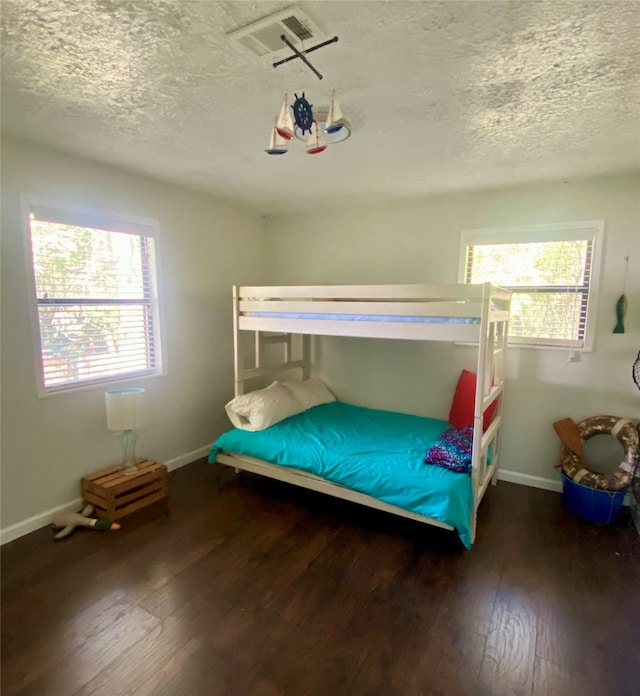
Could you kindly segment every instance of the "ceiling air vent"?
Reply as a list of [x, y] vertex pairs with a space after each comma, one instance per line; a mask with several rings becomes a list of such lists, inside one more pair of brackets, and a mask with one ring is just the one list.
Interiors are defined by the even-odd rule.
[[[291, 55], [291, 49], [279, 38], [284, 34], [291, 43], [302, 50], [327, 39], [327, 37], [307, 14], [294, 6], [253, 23], [229, 34], [229, 38], [244, 51], [249, 51], [257, 57], [267, 56], [274, 61]], [[303, 47], [301, 42], [309, 42]]]

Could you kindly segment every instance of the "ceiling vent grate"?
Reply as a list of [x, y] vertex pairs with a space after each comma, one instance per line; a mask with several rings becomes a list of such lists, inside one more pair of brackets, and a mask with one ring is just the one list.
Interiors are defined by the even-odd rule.
[[287, 27], [302, 41], [313, 38], [313, 34], [297, 17], [292, 15], [283, 19], [282, 23]]
[[304, 47], [301, 42], [306, 41], [321, 42], [329, 38], [306, 13], [294, 6], [253, 23], [229, 34], [229, 39], [244, 53], [250, 51], [254, 56], [259, 57], [269, 56], [274, 61], [291, 55], [291, 50], [280, 38], [284, 34], [289, 42], [302, 50]]

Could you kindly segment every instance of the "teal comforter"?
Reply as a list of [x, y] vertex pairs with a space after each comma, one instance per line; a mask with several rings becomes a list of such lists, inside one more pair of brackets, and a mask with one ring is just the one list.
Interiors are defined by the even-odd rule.
[[236, 429], [225, 432], [212, 445], [208, 461], [214, 462], [219, 450], [251, 456], [286, 467], [296, 468], [410, 511], [437, 519], [454, 527], [467, 549], [471, 546], [469, 523], [473, 502], [470, 475], [423, 463], [425, 454], [449, 425], [446, 421], [380, 410], [369, 409], [340, 402], [333, 402], [315, 407], [278, 423], [262, 431], [252, 432]]

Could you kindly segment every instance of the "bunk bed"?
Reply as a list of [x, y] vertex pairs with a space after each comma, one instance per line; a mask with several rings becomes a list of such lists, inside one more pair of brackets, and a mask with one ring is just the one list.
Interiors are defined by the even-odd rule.
[[[276, 463], [275, 455], [256, 456], [252, 449], [243, 445], [242, 433], [237, 429], [224, 434], [212, 445], [209, 460], [297, 485], [450, 530], [457, 529], [464, 544], [469, 548], [475, 537], [477, 509], [491, 481], [495, 485], [499, 463], [499, 450], [505, 377], [505, 364], [511, 292], [485, 282], [480, 284], [332, 286], [237, 286], [233, 289], [234, 380], [236, 398], [247, 392], [247, 382], [256, 378], [273, 379], [294, 375], [308, 381], [311, 376], [311, 336], [345, 336], [407, 340], [460, 342], [472, 344], [476, 350], [476, 374], [470, 475], [443, 472], [435, 485], [421, 480], [418, 485], [448, 487], [453, 480], [459, 497], [468, 492], [468, 503], [463, 512], [465, 519], [460, 523], [460, 512], [451, 518], [439, 511], [431, 517], [391, 498], [363, 492], [338, 476], [317, 475], [302, 463]], [[336, 422], [358, 416], [362, 409], [345, 404], [318, 406], [266, 429], [263, 433], [288, 438], [303, 438], [316, 424], [308, 419], [317, 413], [331, 414]], [[370, 410], [366, 419], [383, 427], [397, 416], [405, 419], [399, 427], [415, 427], [407, 419], [418, 419], [415, 425], [423, 432], [439, 424], [438, 434], [448, 425], [444, 421]], [[495, 412], [490, 423], [482, 420], [488, 409]], [[271, 447], [275, 454], [283, 449], [282, 440]], [[244, 365], [248, 351], [252, 365]], [[247, 336], [252, 339], [247, 351]], [[412, 430], [406, 433], [411, 441]]]

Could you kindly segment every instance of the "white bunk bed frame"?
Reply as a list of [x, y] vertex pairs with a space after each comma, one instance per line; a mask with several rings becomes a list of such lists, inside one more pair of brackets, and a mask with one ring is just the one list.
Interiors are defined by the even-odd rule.
[[[258, 377], [274, 378], [286, 371], [300, 370], [303, 380], [311, 376], [311, 335], [385, 338], [426, 341], [431, 340], [477, 344], [476, 384], [472, 462], [472, 486], [474, 503], [470, 520], [471, 540], [475, 539], [477, 509], [490, 483], [496, 484], [504, 399], [499, 400], [495, 416], [483, 433], [483, 412], [503, 393], [505, 378], [505, 361], [511, 292], [490, 283], [478, 284], [329, 286], [233, 286], [234, 366], [235, 395], [244, 394], [246, 381]], [[451, 526], [438, 520], [408, 511], [302, 471], [231, 452], [219, 452], [217, 462], [297, 485], [452, 531]], [[365, 320], [361, 318], [373, 315], [406, 317], [471, 318], [477, 323], [417, 323]], [[245, 368], [241, 332], [254, 332], [253, 366]], [[345, 315], [349, 318], [298, 318], [291, 316], [262, 316], [264, 312], [279, 313]], [[267, 365], [269, 344], [280, 344], [284, 349], [284, 361]], [[294, 339], [301, 336], [301, 357], [294, 356]], [[490, 444], [492, 448], [491, 464], [487, 464], [487, 454]]]

